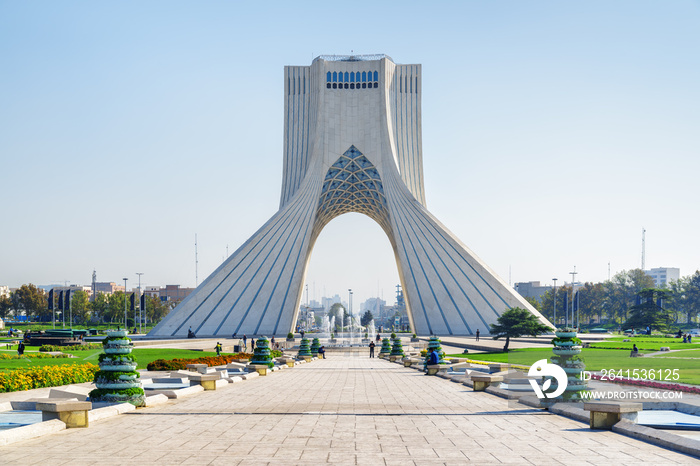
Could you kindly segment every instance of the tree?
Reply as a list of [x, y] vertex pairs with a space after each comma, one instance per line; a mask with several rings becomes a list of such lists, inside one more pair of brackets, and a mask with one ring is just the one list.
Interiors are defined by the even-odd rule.
[[161, 301], [158, 297], [152, 296], [147, 296], [146, 299], [146, 309], [145, 309], [148, 322], [155, 324], [159, 322], [167, 315], [174, 306], [166, 302]]
[[510, 338], [517, 338], [526, 335], [536, 336], [551, 331], [550, 327], [543, 324], [528, 310], [516, 307], [504, 312], [497, 320], [497, 324], [491, 324], [491, 333], [494, 339], [498, 339], [502, 337], [506, 337], [506, 342], [502, 351], [507, 352]]
[[630, 315], [625, 323], [625, 327], [630, 328], [642, 328], [647, 327], [663, 330], [667, 330], [672, 321], [671, 312], [660, 305], [667, 295], [666, 291], [652, 288], [642, 290], [638, 293], [639, 303], [630, 308]]
[[6, 319], [8, 314], [9, 314], [10, 309], [12, 309], [12, 302], [10, 298], [7, 296], [4, 295], [0, 296], [0, 318], [5, 319]]
[[373, 314], [368, 309], [362, 316], [360, 321], [361, 325], [361, 326], [365, 327], [369, 325], [370, 321], [374, 320]]
[[524, 297], [524, 299], [538, 311], [541, 311], [541, 306], [540, 302], [537, 298], [533, 297]]
[[107, 296], [107, 305], [104, 316], [105, 321], [113, 322], [122, 323], [125, 325], [124, 319], [125, 303], [126, 296], [124, 292], [120, 291], [117, 291], [112, 294]]
[[85, 324], [89, 319], [91, 306], [90, 306], [88, 293], [82, 290], [77, 290], [72, 294], [71, 303], [72, 315], [74, 322]]
[[48, 305], [48, 301], [44, 290], [38, 288], [34, 284], [23, 285], [12, 294], [12, 302], [15, 312], [23, 310], [28, 319], [35, 317], [41, 318], [47, 313]]
[[107, 296], [103, 293], [97, 293], [95, 296], [93, 301], [90, 305], [90, 309], [92, 318], [98, 322], [102, 321], [105, 317], [107, 311], [108, 305], [108, 301]]
[[678, 314], [683, 314], [687, 323], [690, 324], [693, 320], [700, 312], [700, 271], [696, 271], [693, 275], [680, 278], [679, 280], [669, 283], [669, 287], [667, 297], [668, 301], [667, 306]]

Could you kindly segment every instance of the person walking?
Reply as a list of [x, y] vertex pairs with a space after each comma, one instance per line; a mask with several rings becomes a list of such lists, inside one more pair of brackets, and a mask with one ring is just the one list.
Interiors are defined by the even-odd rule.
[[375, 343], [372, 340], [369, 345], [370, 354], [369, 356], [370, 358], [374, 358]]
[[479, 341], [480, 333], [479, 329], [477, 329], [476, 332], [476, 341]]
[[24, 352], [25, 348], [24, 342], [22, 341], [20, 341], [18, 345], [18, 349], [17, 349], [19, 357], [20, 356], [22, 356]]
[[255, 348], [255, 346], [256, 342], [254, 338], [251, 338], [251, 351], [254, 352]]
[[325, 350], [323, 346], [322, 345], [319, 349], [318, 353], [320, 356], [320, 358], [325, 359]]
[[244, 333], [243, 338], [243, 352], [246, 352], [247, 350], [247, 337]]
[[221, 354], [222, 346], [220, 342], [217, 342], [215, 349], [216, 349], [217, 356], [221, 356]]

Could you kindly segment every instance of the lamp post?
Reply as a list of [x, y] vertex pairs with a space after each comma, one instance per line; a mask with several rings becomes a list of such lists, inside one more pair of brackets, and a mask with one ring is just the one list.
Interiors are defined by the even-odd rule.
[[556, 319], [556, 286], [557, 278], [553, 278], [554, 285], [553, 298], [553, 319], [555, 327], [557, 326]]
[[125, 322], [124, 320], [125, 329], [127, 329], [127, 282], [128, 278], [123, 278], [125, 284], [124, 295], [124, 299], [125, 303], [124, 308], [124, 314]]
[[575, 286], [575, 277], [577, 273], [576, 270], [576, 266], [574, 266], [574, 270], [575, 271], [568, 273], [572, 275], [572, 296], [571, 315], [571, 319], [572, 327], [575, 323], [574, 314], [574, 308]]
[[142, 333], [142, 326], [143, 316], [142, 318], [143, 309], [141, 309], [141, 297], [142, 293], [141, 286], [141, 276], [145, 273], [136, 273], [137, 276], [138, 274], [139, 279], [139, 283], [138, 287], [139, 295], [139, 333]]

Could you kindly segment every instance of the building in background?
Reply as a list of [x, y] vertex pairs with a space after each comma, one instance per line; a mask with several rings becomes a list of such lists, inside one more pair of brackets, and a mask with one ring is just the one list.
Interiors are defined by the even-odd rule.
[[526, 298], [533, 298], [539, 301], [544, 294], [552, 288], [551, 286], [541, 286], [540, 281], [531, 281], [529, 282], [518, 282], [514, 284], [514, 289], [522, 296]]
[[660, 267], [647, 270], [643, 271], [654, 280], [654, 284], [655, 288], [662, 288], [666, 286], [670, 282], [679, 280], [680, 276], [680, 268], [664, 267]]
[[54, 291], [54, 296], [58, 296], [58, 293], [62, 291], [64, 292], [69, 291], [73, 294], [77, 291], [83, 291], [87, 293], [91, 300], [92, 292], [92, 286], [72, 285], [68, 285], [66, 286], [55, 286], [52, 288]]

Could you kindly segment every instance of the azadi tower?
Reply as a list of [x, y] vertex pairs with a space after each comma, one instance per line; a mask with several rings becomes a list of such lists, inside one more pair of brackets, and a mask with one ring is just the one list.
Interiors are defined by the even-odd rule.
[[148, 334], [157, 337], [185, 337], [190, 327], [198, 336], [265, 335], [284, 336], [295, 327], [308, 262], [318, 235], [333, 218], [348, 212], [363, 213], [377, 222], [388, 236], [394, 252], [412, 327], [417, 334], [456, 335], [487, 334], [490, 326], [505, 310], [516, 306], [530, 310], [544, 323], [550, 323], [480, 260], [427, 210], [425, 197], [422, 157], [421, 111], [421, 65], [399, 65], [386, 55], [365, 56], [323, 56], [316, 58], [310, 66], [286, 66], [284, 76], [284, 170], [279, 210], [266, 223]]

